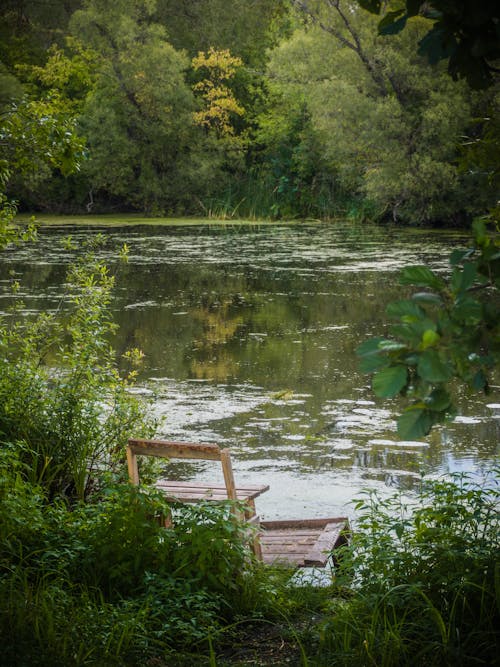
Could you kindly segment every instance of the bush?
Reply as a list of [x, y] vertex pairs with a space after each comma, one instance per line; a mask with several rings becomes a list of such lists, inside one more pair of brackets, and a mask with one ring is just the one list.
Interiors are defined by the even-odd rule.
[[406, 507], [399, 496], [383, 501], [371, 493], [356, 505], [360, 512], [359, 527], [352, 544], [344, 555], [338, 581], [339, 587], [348, 583], [350, 592], [333, 600], [330, 616], [323, 629], [322, 649], [325, 655], [335, 654], [338, 665], [443, 665], [498, 664], [500, 645], [498, 630], [500, 619], [500, 560], [499, 469], [486, 485], [480, 485], [467, 476], [454, 476], [451, 480], [426, 482], [422, 486], [418, 506]]
[[[94, 255], [91, 247], [80, 260], [72, 266], [68, 274], [67, 293], [68, 310], [63, 318], [43, 313], [28, 321], [15, 312], [0, 325], [0, 443], [16, 443], [28, 465], [23, 471], [33, 483], [41, 483], [48, 491], [49, 499], [60, 495], [71, 501], [88, 497], [99, 485], [101, 471], [123, 467], [125, 444], [131, 435], [152, 435], [154, 425], [145, 406], [128, 391], [136, 372], [133, 367], [126, 377], [119, 376], [115, 353], [108, 341], [115, 328], [108, 312], [114, 280]], [[141, 356], [136, 350], [127, 354], [132, 366]], [[102, 242], [99, 236], [93, 243]]]
[[[244, 609], [239, 601], [240, 593], [248, 584], [249, 553], [241, 525], [233, 521], [229, 506], [219, 507], [212, 504], [169, 506], [159, 492], [139, 489], [128, 484], [114, 484], [104, 487], [98, 503], [75, 502], [71, 508], [62, 499], [48, 504], [43, 487], [30, 484], [22, 476], [22, 454], [18, 448], [6, 447], [0, 451], [0, 633], [4, 650], [0, 665], [27, 665], [142, 664], [146, 656], [162, 656], [174, 650], [192, 648], [199, 641], [204, 651], [208, 634], [215, 632]], [[173, 528], [165, 528], [160, 519], [172, 510], [176, 516]]]

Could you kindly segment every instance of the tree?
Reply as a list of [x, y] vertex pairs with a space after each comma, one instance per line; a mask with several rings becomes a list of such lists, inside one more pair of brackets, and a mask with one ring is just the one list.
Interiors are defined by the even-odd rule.
[[60, 107], [58, 97], [49, 96], [44, 100], [35, 100], [24, 97], [17, 102], [13, 101], [3, 112], [0, 123], [0, 250], [10, 243], [31, 239], [34, 235], [33, 223], [23, 230], [13, 223], [17, 211], [17, 202], [9, 196], [9, 186], [15, 181], [34, 187], [50, 176], [54, 168], [65, 174], [70, 174], [79, 169], [84, 142], [77, 132], [75, 119], [66, 115]]
[[[380, 34], [393, 34], [402, 31], [410, 18], [420, 14], [432, 20], [432, 25], [420, 42], [419, 47], [420, 52], [428, 57], [430, 63], [435, 63], [442, 59], [448, 59], [448, 71], [454, 79], [465, 78], [472, 88], [486, 88], [492, 84], [499, 72], [498, 64], [493, 64], [500, 59], [500, 43], [498, 26], [500, 19], [500, 10], [497, 2], [493, 0], [463, 0], [452, 2], [448, 0], [405, 0], [404, 5], [386, 13], [379, 24]], [[381, 14], [383, 3], [379, 0], [358, 0], [359, 4], [372, 13]]]
[[219, 139], [229, 139], [234, 142], [235, 138], [235, 129], [232, 121], [233, 117], [242, 117], [246, 111], [238, 102], [229, 86], [231, 80], [239, 67], [243, 66], [243, 62], [240, 58], [232, 57], [229, 50], [217, 51], [211, 47], [207, 53], [201, 52], [191, 61], [194, 71], [204, 70], [207, 74], [206, 78], [200, 80], [193, 87], [194, 91], [200, 95], [203, 101], [203, 109], [194, 113], [195, 122], [209, 131], [213, 131]]
[[158, 0], [155, 20], [164, 26], [174, 47], [178, 49], [186, 49], [192, 58], [200, 51], [208, 52], [210, 48], [222, 51], [229, 50], [233, 55], [241, 58], [249, 67], [262, 68], [267, 58], [267, 50], [275, 44], [287, 24], [287, 3], [282, 0], [233, 0], [229, 3], [225, 0]]
[[86, 171], [94, 189], [104, 191], [108, 197], [118, 197], [127, 204], [150, 213], [159, 213], [179, 201], [179, 193], [190, 189], [196, 169], [190, 146], [196, 146], [196, 129], [193, 122], [194, 100], [183, 76], [189, 64], [186, 56], [175, 50], [167, 40], [165, 29], [151, 20], [155, 4], [139, 0], [132, 4], [89, 0], [84, 10], [76, 12], [72, 19], [72, 30], [83, 37], [99, 55], [100, 61], [96, 84], [83, 109], [81, 123], [88, 140], [89, 156]]
[[375, 208], [377, 216], [414, 223], [424, 223], [458, 217], [469, 209], [481, 210], [470, 194], [476, 189], [477, 174], [460, 172], [458, 161], [458, 143], [472, 122], [477, 102], [464, 85], [454, 85], [441, 67], [429, 68], [416, 52], [416, 46], [429, 27], [427, 20], [419, 17], [412, 19], [404, 34], [388, 37], [377, 36], [376, 19], [362, 10], [354, 10], [347, 2], [325, 0], [319, 3], [294, 2], [307, 17], [306, 25], [273, 52], [269, 68], [272, 85], [291, 101], [302, 97], [311, 116], [312, 125], [319, 134], [332, 170], [338, 173], [344, 189], [361, 196]]

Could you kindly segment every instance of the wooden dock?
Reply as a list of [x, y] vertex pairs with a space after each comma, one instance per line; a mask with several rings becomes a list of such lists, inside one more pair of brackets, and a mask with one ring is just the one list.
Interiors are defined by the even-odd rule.
[[325, 567], [330, 557], [335, 558], [335, 549], [347, 543], [349, 534], [349, 523], [346, 517], [275, 521], [261, 521], [259, 525], [261, 529], [260, 540], [263, 562], [267, 564], [281, 564], [294, 567]]
[[224, 485], [198, 482], [168, 480], [162, 479], [156, 485], [165, 495], [167, 499], [182, 502], [195, 503], [204, 500], [219, 502], [226, 500], [240, 501], [244, 502], [244, 511], [240, 511], [234, 506], [232, 510], [235, 517], [239, 520], [243, 519], [258, 529], [257, 535], [251, 542], [252, 552], [266, 564], [282, 564], [293, 567], [325, 567], [330, 559], [335, 560], [335, 549], [349, 541], [349, 525], [346, 517], [313, 519], [268, 521], [260, 521], [255, 511], [255, 499], [263, 493], [269, 490], [269, 485], [265, 484], [236, 486], [233, 474], [230, 452], [227, 448], [222, 450], [215, 443], [186, 443], [163, 440], [130, 439], [126, 450], [129, 475], [132, 484], [139, 485], [140, 481], [137, 456], [148, 456], [169, 459], [199, 459], [220, 462], [224, 479]]

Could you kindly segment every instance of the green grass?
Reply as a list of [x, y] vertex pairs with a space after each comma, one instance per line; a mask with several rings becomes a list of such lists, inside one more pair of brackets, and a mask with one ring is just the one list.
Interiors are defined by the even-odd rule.
[[[124, 213], [126, 214], [80, 215], [58, 215], [34, 214], [37, 223], [42, 226], [59, 226], [63, 225], [74, 226], [104, 226], [104, 227], [145, 225], [150, 226], [198, 226], [203, 225], [232, 227], [233, 226], [258, 226], [300, 224], [299, 220], [284, 221], [234, 219], [220, 219], [216, 217], [166, 218], [147, 217], [139, 214]], [[30, 214], [23, 213], [16, 216], [16, 222], [23, 224], [31, 218]]]

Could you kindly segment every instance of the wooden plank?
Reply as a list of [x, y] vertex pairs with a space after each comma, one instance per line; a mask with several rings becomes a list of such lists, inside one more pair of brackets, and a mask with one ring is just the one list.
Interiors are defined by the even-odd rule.
[[292, 541], [296, 539], [309, 537], [315, 538], [319, 535], [320, 529], [302, 529], [295, 531], [289, 530], [291, 529], [283, 530], [271, 531], [267, 529], [263, 531], [263, 535], [265, 535], [266, 539], [273, 540], [278, 540], [285, 541], [290, 540]]
[[131, 446], [127, 446], [126, 450], [127, 462], [129, 478], [130, 482], [135, 485], [139, 485], [139, 477], [137, 457], [132, 450]]
[[216, 460], [220, 461], [220, 449], [217, 444], [209, 443], [188, 443], [158, 440], [134, 439], [130, 439], [128, 443], [133, 453], [141, 455], [145, 455], [159, 457]]
[[[225, 489], [225, 486], [221, 484], [212, 484], [205, 482], [193, 482], [188, 480], [184, 481], [160, 480], [156, 484], [164, 487], [193, 489], [208, 488], [218, 488]], [[239, 490], [251, 493], [252, 492], [264, 492], [270, 489], [269, 485], [258, 485], [244, 484], [237, 487]]]
[[221, 458], [221, 462], [225, 484], [227, 491], [227, 495], [229, 499], [236, 500], [236, 488], [229, 449], [223, 449], [220, 453]]
[[260, 536], [264, 563], [280, 563], [302, 567], [325, 567], [333, 549], [345, 540], [344, 534], [348, 527], [348, 520], [343, 517], [339, 518], [290, 520], [266, 522], [261, 522], [262, 531]]
[[264, 551], [269, 554], [300, 554], [304, 561], [304, 551], [306, 551], [311, 547], [313, 543], [303, 544], [270, 544], [268, 542], [261, 540], [261, 544]]
[[303, 559], [301, 555], [295, 555], [291, 554], [286, 556], [276, 556], [263, 552], [263, 560], [264, 564], [270, 565], [275, 564], [273, 565], [281, 564], [291, 566], [295, 566], [299, 567], [303, 566]]
[[276, 530], [289, 528], [293, 529], [306, 528], [323, 528], [330, 523], [345, 523], [348, 521], [347, 517], [335, 517], [331, 518], [298, 519], [289, 520], [263, 521], [261, 523], [263, 528], [271, 530]]
[[333, 549], [346, 525], [345, 523], [333, 523], [327, 524], [324, 529], [319, 535], [318, 538], [310, 551], [304, 556], [304, 566], [325, 565]]
[[279, 545], [285, 545], [289, 544], [294, 545], [315, 544], [318, 539], [318, 533], [313, 534], [294, 539], [290, 536], [286, 536], [274, 535], [268, 536], [264, 531], [262, 534], [262, 541], [267, 544], [272, 545], [274, 544]]
[[[214, 491], [210, 489], [202, 490], [198, 492], [184, 492], [168, 489], [163, 491], [167, 500], [186, 502], [196, 502], [201, 500], [205, 500], [217, 502], [225, 501], [229, 499], [227, 493], [223, 492]], [[251, 496], [245, 493], [237, 492], [237, 500], [245, 502], [252, 498]], [[157, 487], [158, 489], [162, 491], [161, 487]]]
[[184, 491], [180, 489], [170, 488], [166, 489], [158, 488], [164, 492], [167, 498], [176, 498], [194, 501], [207, 498], [213, 500], [228, 500], [228, 496], [224, 489], [213, 489], [208, 487], [204, 489], [200, 489], [196, 491]]
[[[224, 485], [195, 484], [170, 482], [171, 481], [161, 481], [154, 485], [168, 497], [173, 497], [192, 502], [206, 498], [213, 500], [228, 500], [228, 494]], [[266, 485], [249, 488], [250, 487], [236, 487], [236, 498], [239, 500], [249, 501], [258, 496], [270, 488]]]

